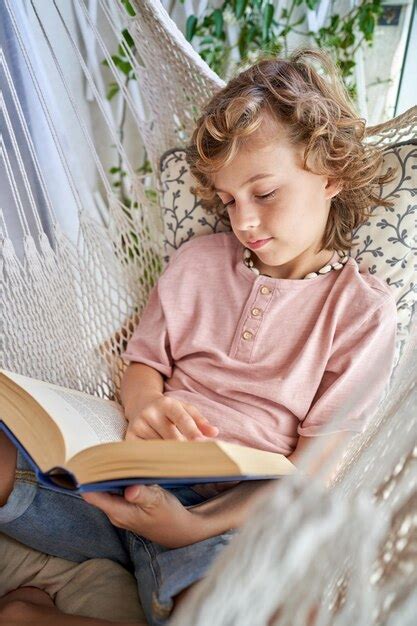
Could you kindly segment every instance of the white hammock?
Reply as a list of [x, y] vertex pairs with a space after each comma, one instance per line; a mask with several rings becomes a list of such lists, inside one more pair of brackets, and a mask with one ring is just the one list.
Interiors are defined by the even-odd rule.
[[[125, 52], [135, 72], [138, 87], [126, 88], [101, 34], [101, 30], [81, 0], [73, 0], [89, 57], [85, 60], [73, 35], [62, 17], [62, 32], [72, 47], [126, 174], [125, 190], [136, 210], [124, 205], [111, 183], [96, 148], [96, 142], [72, 94], [71, 88], [40, 16], [39, 23], [65, 93], [82, 132], [100, 180], [101, 205], [105, 205], [104, 225], [85, 207], [97, 206], [98, 189], [88, 197], [76, 184], [72, 167], [75, 155], [68, 154], [44, 88], [34, 70], [10, 0], [4, 0], [15, 37], [52, 141], [78, 208], [79, 229], [77, 242], [72, 241], [60, 226], [28, 124], [18, 98], [6, 54], [0, 52], [2, 120], [1, 158], [22, 233], [23, 255], [18, 254], [8, 223], [11, 211], [2, 213], [2, 262], [4, 343], [0, 367], [102, 396], [117, 397], [124, 365], [119, 356], [139, 319], [149, 292], [170, 254], [168, 221], [163, 210], [167, 189], [159, 159], [168, 151], [185, 145], [199, 110], [209, 95], [223, 84], [190, 46], [157, 0], [130, 1], [137, 15], [128, 17], [121, 4], [100, 0], [100, 16], [117, 39], [126, 25], [137, 47], [137, 55]], [[411, 626], [417, 614], [417, 598], [414, 591], [417, 580], [417, 471], [416, 324], [410, 314], [389, 391], [364, 435], [353, 440], [330, 491], [324, 492], [319, 484], [296, 477], [271, 485], [271, 492], [257, 507], [252, 518], [223, 553], [172, 623], [180, 625], [304, 624], [311, 605], [321, 602], [315, 626], [363, 625]], [[98, 58], [105, 58], [135, 127], [143, 141], [155, 176], [138, 175], [117, 134], [98, 68]], [[388, 146], [416, 137], [417, 114], [415, 110], [368, 132], [372, 141]], [[158, 191], [157, 201], [151, 201], [149, 191], [153, 184]], [[315, 455], [321, 444], [318, 436], [310, 453]], [[406, 297], [415, 298], [414, 282]], [[59, 20], [62, 15], [54, 1]]]

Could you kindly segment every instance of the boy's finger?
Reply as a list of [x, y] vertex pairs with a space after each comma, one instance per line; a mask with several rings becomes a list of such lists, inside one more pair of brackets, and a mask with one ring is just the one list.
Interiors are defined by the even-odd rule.
[[186, 440], [186, 438], [168, 416], [163, 417], [159, 416], [154, 418], [151, 422], [152, 427], [158, 434], [162, 439], [166, 440], [170, 439], [175, 440]]
[[188, 439], [193, 439], [196, 437], [201, 435], [203, 433], [199, 429], [193, 416], [185, 409], [183, 404], [177, 404], [172, 410], [171, 414], [167, 415], [168, 419], [173, 422], [180, 432]]
[[200, 427], [200, 429], [201, 429], [211, 434], [218, 434], [219, 430], [218, 427], [208, 423], [202, 423]]
[[100, 509], [109, 516], [113, 516], [116, 510], [117, 511], [123, 510], [123, 507], [127, 506], [127, 503], [123, 497], [116, 494], [112, 494], [105, 492], [87, 492], [81, 494], [84, 500]]
[[159, 439], [163, 437], [149, 424], [144, 421], [129, 424], [126, 432], [125, 439], [146, 439]]
[[200, 412], [197, 408], [190, 404], [184, 402], [184, 406], [186, 406], [187, 410], [192, 416], [201, 432], [205, 432], [211, 434], [209, 435], [214, 435], [218, 434], [219, 430], [218, 428], [210, 424], [210, 423]]
[[[140, 503], [137, 498], [135, 503], [127, 501], [124, 496], [102, 492], [89, 492], [81, 494], [85, 500], [105, 513], [113, 525], [130, 530], [131, 523], [137, 524], [140, 522], [141, 516]], [[145, 493], [145, 503], [147, 501]]]

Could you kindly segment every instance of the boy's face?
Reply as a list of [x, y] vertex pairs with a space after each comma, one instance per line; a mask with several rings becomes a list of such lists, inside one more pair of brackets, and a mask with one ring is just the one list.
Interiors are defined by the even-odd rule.
[[[323, 175], [314, 174], [303, 169], [302, 157], [304, 148], [291, 146], [285, 135], [267, 115], [261, 125], [240, 150], [232, 162], [214, 174], [212, 179], [218, 195], [227, 209], [233, 232], [243, 245], [248, 247], [248, 241], [271, 238], [264, 246], [252, 251], [252, 257], [257, 268], [262, 272], [277, 278], [302, 278], [311, 271], [318, 269], [328, 261], [331, 255], [329, 251], [324, 250], [318, 253], [330, 210], [330, 199], [339, 192], [336, 182]], [[249, 184], [248, 179], [259, 174], [269, 174]], [[270, 197], [260, 198], [271, 193]]]

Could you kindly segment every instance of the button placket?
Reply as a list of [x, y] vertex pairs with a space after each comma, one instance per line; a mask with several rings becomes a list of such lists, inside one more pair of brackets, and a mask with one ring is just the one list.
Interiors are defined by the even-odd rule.
[[258, 288], [255, 300], [251, 305], [248, 316], [245, 321], [241, 335], [241, 339], [238, 345], [237, 352], [240, 357], [245, 356], [248, 360], [251, 354], [254, 342], [259, 328], [262, 322], [264, 311], [269, 301], [272, 296], [273, 290], [264, 283]]

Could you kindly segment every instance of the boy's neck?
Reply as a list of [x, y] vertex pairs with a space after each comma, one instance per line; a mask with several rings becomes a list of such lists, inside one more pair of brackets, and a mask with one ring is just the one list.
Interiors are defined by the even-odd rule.
[[288, 279], [302, 279], [311, 272], [316, 272], [324, 266], [329, 263], [333, 256], [335, 250], [324, 250], [312, 257], [307, 255], [309, 251], [307, 251], [298, 257], [287, 263], [280, 266], [270, 266], [263, 264], [252, 250], [252, 259], [256, 268], [263, 274], [269, 275], [273, 278]]

